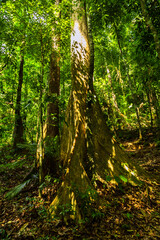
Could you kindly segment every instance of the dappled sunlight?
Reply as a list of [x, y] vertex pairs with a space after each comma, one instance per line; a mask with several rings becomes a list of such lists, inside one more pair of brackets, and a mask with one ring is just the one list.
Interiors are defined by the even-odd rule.
[[86, 171], [85, 171], [82, 163], [80, 161], [80, 166], [83, 170], [83, 172], [81, 174], [81, 179], [85, 179], [83, 178], [87, 177]]
[[[82, 107], [82, 103], [80, 102], [83, 102], [82, 96], [82, 92], [80, 90], [78, 94], [77, 91], [74, 90], [73, 93], [73, 101], [74, 115], [73, 117], [74, 127], [77, 128], [78, 124], [79, 126], [80, 121], [81, 123], [84, 122], [83, 112], [84, 110]], [[76, 134], [78, 134], [77, 131], [78, 130], [76, 130]]]
[[[120, 1], [90, 1], [77, 0], [65, 1], [60, 0], [50, 1], [15, 1], [15, 10], [8, 0], [1, 0], [0, 5], [2, 9], [0, 18], [2, 34], [1, 48], [2, 60], [0, 67], [1, 80], [0, 85], [1, 110], [2, 116], [0, 126], [3, 140], [1, 146], [5, 143], [5, 148], [0, 151], [0, 181], [2, 186], [0, 190], [0, 223], [0, 239], [57, 239], [61, 240], [82, 239], [158, 239], [160, 231], [159, 224], [159, 184], [152, 181], [156, 172], [159, 178], [159, 154], [160, 150], [158, 102], [158, 63], [154, 43], [151, 38], [139, 7], [125, 4]], [[13, 144], [8, 146], [8, 142], [11, 138], [10, 134], [14, 134], [12, 123], [15, 123], [15, 129], [22, 133], [20, 126], [24, 127], [24, 142], [21, 146]], [[160, 9], [154, 0], [147, 8], [159, 27], [158, 17]], [[143, 139], [135, 139], [141, 126], [150, 126], [153, 135], [154, 143], [150, 142], [149, 136], [144, 128]], [[38, 12], [46, 22], [29, 21], [33, 11]], [[36, 166], [36, 148], [38, 157], [40, 165]], [[156, 159], [153, 154], [157, 147]], [[132, 143], [122, 143], [132, 139]], [[130, 150], [130, 156], [124, 152]], [[144, 172], [140, 167], [144, 163]], [[148, 156], [147, 144], [150, 152]], [[27, 63], [24, 66], [24, 57]], [[145, 175], [146, 168], [149, 174]], [[125, 11], [128, 6], [130, 11]]]
[[130, 175], [137, 176], [137, 172], [135, 171], [131, 171], [130, 173], [132, 174]]
[[74, 219], [75, 218], [75, 214], [77, 207], [77, 203], [74, 192], [72, 191], [70, 195], [72, 210], [73, 210], [73, 214], [70, 215], [71, 219]]
[[[71, 50], [72, 52], [71, 57], [72, 85], [70, 98], [67, 112], [66, 123], [64, 126], [61, 152], [62, 152], [65, 160], [66, 166], [64, 173], [64, 185], [60, 187], [60, 191], [58, 193], [59, 200], [54, 200], [55, 204], [58, 204], [60, 208], [64, 204], [70, 204], [70, 208], [68, 214], [73, 219], [78, 208], [82, 204], [79, 200], [78, 194], [84, 197], [88, 193], [87, 198], [91, 203], [92, 197], [92, 190], [94, 191], [94, 183], [98, 185], [98, 181], [107, 185], [108, 180], [106, 176], [110, 177], [113, 183], [119, 186], [119, 183], [132, 183], [132, 178], [135, 174], [132, 168], [132, 164], [113, 138], [106, 124], [106, 120], [103, 115], [102, 111], [94, 90], [89, 90], [89, 73], [90, 62], [89, 55], [90, 53], [88, 36], [86, 23], [83, 17], [81, 18], [74, 19], [74, 25], [71, 40]], [[89, 194], [88, 189], [92, 189]]]
[[70, 173], [69, 172], [69, 167], [67, 167], [66, 170], [66, 174]]
[[134, 170], [129, 168], [128, 163], [122, 163], [121, 165], [129, 174], [134, 176], [137, 177], [137, 173], [136, 169]]
[[108, 162], [108, 167], [112, 170], [110, 171], [114, 172], [113, 162], [112, 164], [111, 159], [109, 159]]
[[59, 201], [59, 199], [58, 194], [50, 205], [49, 210], [49, 211], [52, 216], [56, 215], [56, 212], [58, 207]]
[[116, 154], [114, 143], [114, 140], [112, 138], [111, 142], [112, 140], [112, 156], [113, 158], [117, 155]]
[[[136, 164], [131, 162], [127, 155], [125, 153], [119, 146], [115, 139], [112, 136], [108, 130], [107, 126], [101, 112], [100, 107], [98, 102], [94, 102], [92, 105], [92, 109], [93, 117], [88, 120], [89, 128], [89, 135], [91, 139], [87, 144], [87, 148], [92, 150], [94, 152], [93, 157], [94, 172], [95, 176], [99, 176], [99, 181], [103, 183], [106, 179], [106, 176], [108, 176], [112, 179], [111, 182], [115, 183], [114, 178], [116, 177], [120, 182], [125, 183], [127, 182], [133, 184], [131, 185], [136, 185], [141, 183], [139, 180], [140, 175], [143, 174], [139, 169], [139, 168]], [[92, 152], [90, 156], [92, 158]]]
[[64, 184], [64, 180], [61, 185], [63, 188]]
[[88, 45], [87, 39], [86, 38], [83, 33], [82, 28], [79, 21], [75, 20], [73, 29], [71, 37], [71, 42], [73, 47], [74, 45], [74, 51], [72, 53], [76, 54], [77, 58], [81, 60], [81, 61], [85, 61], [86, 54], [80, 54], [78, 53], [83, 53], [84, 49], [87, 49]]
[[128, 166], [124, 164], [124, 168], [129, 172], [129, 170]]

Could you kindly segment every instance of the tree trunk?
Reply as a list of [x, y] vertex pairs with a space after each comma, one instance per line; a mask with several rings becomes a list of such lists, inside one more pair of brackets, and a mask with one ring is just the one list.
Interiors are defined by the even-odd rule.
[[[47, 107], [47, 118], [45, 126], [44, 137], [55, 138], [53, 137], [59, 136], [59, 108], [58, 99], [60, 92], [60, 66], [59, 68], [60, 54], [59, 50], [60, 44], [60, 35], [56, 33], [56, 32], [53, 28], [52, 31], [52, 52], [50, 58], [50, 72], [48, 88], [49, 88], [48, 93], [49, 101]], [[60, 1], [61, 0], [56, 0], [56, 5], [59, 5]], [[57, 12], [57, 17], [60, 17], [60, 11]]]
[[126, 116], [123, 114], [122, 114], [117, 102], [117, 98], [115, 93], [114, 92], [113, 84], [112, 79], [109, 68], [108, 68], [106, 64], [106, 69], [108, 76], [108, 82], [110, 86], [112, 98], [113, 106], [115, 109], [115, 114], [119, 119], [118, 126], [116, 122], [115, 124], [115, 127], [119, 129], [122, 127], [124, 126], [121, 126], [123, 122], [125, 125], [126, 120]]
[[20, 61], [19, 78], [18, 86], [17, 91], [17, 96], [15, 110], [15, 120], [13, 136], [13, 148], [15, 149], [17, 148], [17, 144], [20, 144], [24, 142], [23, 133], [24, 131], [22, 118], [21, 113], [21, 93], [23, 81], [23, 75], [24, 57], [24, 49], [22, 49], [21, 52]]
[[160, 108], [159, 103], [156, 92], [154, 86], [152, 89], [152, 94], [153, 102], [152, 102], [154, 106], [156, 114], [156, 122], [158, 128], [160, 125]]
[[116, 33], [119, 49], [123, 60], [123, 62], [124, 62], [127, 75], [129, 86], [130, 88], [133, 101], [133, 103], [135, 110], [137, 119], [139, 134], [139, 139], [142, 139], [142, 130], [140, 118], [139, 114], [139, 110], [137, 105], [136, 102], [136, 98], [134, 92], [134, 86], [133, 86], [131, 78], [129, 72], [129, 67], [127, 63], [122, 50], [120, 41], [118, 32], [117, 27], [115, 23], [114, 21], [115, 34]]
[[150, 127], [153, 128], [153, 120], [152, 107], [151, 100], [150, 91], [151, 93], [150, 89], [151, 85], [148, 81], [149, 80], [144, 81], [143, 79], [143, 85], [147, 96], [148, 104], [150, 115]]
[[40, 186], [39, 190], [39, 194], [40, 198], [42, 196], [41, 185], [44, 179], [45, 174], [44, 171], [44, 149], [43, 132], [43, 104], [42, 100], [43, 92], [43, 87], [44, 69], [44, 54], [43, 37], [41, 32], [41, 37], [40, 41], [41, 45], [41, 66], [40, 83], [40, 88], [39, 105], [39, 114], [40, 132], [40, 137], [38, 145], [39, 159], [38, 158], [39, 166], [39, 186]]
[[[60, 69], [59, 65], [60, 59], [59, 47], [60, 43], [60, 38], [59, 33], [58, 35], [53, 27], [52, 32], [52, 46], [50, 58], [50, 72], [48, 86], [48, 96], [47, 113], [47, 117], [43, 130], [44, 155], [43, 172], [43, 179], [46, 174], [52, 174], [57, 175], [58, 173], [58, 157], [57, 155], [58, 149], [56, 149], [59, 143], [59, 105], [60, 83]], [[60, 0], [56, 0], [56, 5], [58, 6], [61, 1]], [[60, 11], [59, 11], [55, 13], [59, 18], [60, 16]], [[52, 24], [56, 24], [55, 22]]]
[[45, 170], [46, 174], [48, 172], [56, 174], [58, 171], [58, 166], [57, 157], [56, 155], [57, 151], [56, 146], [58, 145], [59, 139], [59, 103], [60, 83], [60, 77], [59, 56], [59, 40], [58, 40], [54, 36], [52, 48], [52, 52], [50, 58], [50, 74], [48, 87], [49, 87], [48, 95], [49, 101], [47, 105], [47, 118], [44, 127], [44, 151], [45, 155], [44, 157], [47, 164], [43, 165], [48, 167]]
[[[71, 49], [72, 53], [71, 58], [72, 88], [66, 115], [65, 123], [62, 134], [61, 147], [61, 160], [63, 161], [64, 171], [63, 181], [57, 193], [57, 195], [51, 204], [50, 208], [50, 212], [52, 216], [64, 217], [64, 220], [72, 219], [79, 220], [84, 217], [89, 216], [93, 204], [99, 203], [99, 197], [92, 198], [95, 191], [93, 183], [97, 181], [107, 184], [106, 177], [109, 176], [115, 179], [123, 177], [132, 184], [138, 181], [138, 174], [141, 174], [141, 170], [134, 166], [133, 164], [122, 151], [112, 137], [107, 126], [97, 98], [93, 88], [93, 49], [90, 45], [87, 23], [85, 7], [80, 0], [75, 7], [74, 5], [72, 17], [73, 25], [71, 40]], [[87, 205], [87, 201], [90, 203]]]

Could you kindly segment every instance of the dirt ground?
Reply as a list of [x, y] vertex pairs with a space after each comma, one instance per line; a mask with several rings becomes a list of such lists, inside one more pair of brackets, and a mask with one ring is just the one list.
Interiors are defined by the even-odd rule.
[[155, 180], [149, 181], [141, 186], [131, 186], [127, 184], [122, 189], [109, 183], [108, 187], [101, 185], [98, 186], [98, 193], [105, 199], [106, 203], [105, 208], [96, 210], [98, 211], [93, 215], [92, 219], [87, 219], [79, 225], [71, 223], [67, 225], [57, 219], [51, 219], [48, 215], [47, 209], [57, 189], [58, 180], [47, 179], [43, 189], [44, 199], [38, 198], [38, 188], [36, 182], [36, 178], [32, 181], [14, 198], [9, 200], [5, 198], [6, 193], [14, 187], [22, 182], [24, 177], [30, 170], [35, 156], [33, 152], [27, 151], [23, 151], [18, 154], [14, 154], [10, 147], [3, 148], [0, 153], [1, 157], [0, 162], [0, 239], [16, 239], [20, 240], [31, 239], [52, 239], [56, 240], [67, 239], [97, 240], [104, 239], [124, 239], [128, 240], [133, 239], [142, 239], [146, 240], [153, 239], [160, 239], [160, 177], [160, 141], [158, 141], [158, 134], [156, 129], [152, 130], [145, 130], [143, 133], [143, 140], [137, 142], [137, 132], [120, 131], [119, 136], [119, 140], [122, 146], [132, 160], [138, 162], [150, 175], [154, 175]]

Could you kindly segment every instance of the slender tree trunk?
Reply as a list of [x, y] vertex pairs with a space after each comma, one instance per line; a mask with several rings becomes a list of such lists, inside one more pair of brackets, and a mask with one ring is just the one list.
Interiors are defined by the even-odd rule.
[[[123, 102], [126, 102], [126, 97], [124, 89], [124, 82], [122, 78], [121, 72], [121, 68], [120, 59], [119, 57], [119, 69], [117, 69], [117, 77], [118, 77], [121, 89], [122, 92]], [[123, 109], [124, 115], [124, 117], [127, 118], [126, 108]]]
[[154, 39], [155, 45], [156, 50], [159, 58], [160, 58], [160, 42], [159, 40], [157, 31], [152, 22], [152, 20], [149, 15], [147, 9], [146, 5], [146, 1], [144, 0], [140, 0], [140, 1], [142, 12], [143, 15], [146, 23], [150, 29]]
[[151, 128], [154, 124], [154, 114], [152, 112], [152, 107], [155, 111], [156, 118], [155, 125], [156, 123], [157, 127], [159, 127], [160, 121], [160, 110], [159, 103], [156, 92], [154, 86], [153, 84], [152, 86], [152, 80], [149, 78], [147, 82], [148, 83], [144, 83], [144, 87], [145, 87], [148, 100], [149, 108], [150, 108], [151, 124]]
[[141, 121], [140, 120], [139, 109], [136, 103], [136, 98], [133, 92], [133, 88], [134, 90], [132, 83], [129, 73], [129, 71], [127, 68], [127, 73], [129, 84], [129, 88], [130, 86], [133, 101], [133, 105], [135, 109], [137, 119], [139, 134], [139, 139], [142, 139], [142, 132]]
[[157, 127], [160, 127], [160, 108], [159, 103], [156, 92], [154, 88], [154, 86], [152, 89], [153, 103], [155, 109], [156, 115], [156, 119]]
[[[71, 219], [79, 220], [83, 217], [89, 216], [92, 208], [92, 204], [99, 203], [99, 198], [98, 196], [91, 200], [91, 194], [95, 191], [93, 183], [99, 181], [105, 184], [106, 182], [106, 176], [110, 176], [114, 179], [124, 176], [132, 184], [137, 181], [138, 175], [143, 172], [130, 161], [119, 147], [114, 139], [112, 138], [107, 126], [96, 95], [93, 88], [93, 49], [90, 45], [85, 7], [81, 1], [77, 1], [76, 7], [74, 4], [72, 17], [73, 23], [73, 28], [71, 38], [71, 58], [72, 88], [67, 110], [64, 128], [63, 128], [61, 144], [61, 160], [63, 161], [64, 171], [63, 180], [55, 198], [50, 207], [50, 212], [52, 216], [64, 216], [64, 220]], [[84, 205], [84, 196], [87, 197], [87, 203], [89, 201], [90, 205]], [[135, 173], [133, 170], [135, 167]]]
[[59, 57], [58, 44], [56, 47], [54, 42], [54, 48], [52, 45], [52, 53], [50, 59], [51, 60], [50, 65], [49, 91], [48, 93], [49, 101], [47, 107], [47, 118], [44, 127], [44, 132], [43, 136], [44, 140], [44, 160], [46, 163], [44, 164], [45, 170], [44, 168], [45, 174], [49, 173], [56, 174], [58, 173], [58, 160], [57, 155], [59, 150], [55, 148], [59, 145], [59, 104], [60, 84], [60, 74], [59, 61]]
[[153, 120], [152, 107], [150, 93], [150, 92], [149, 88], [150, 90], [149, 85], [151, 84], [147, 84], [148, 80], [145, 82], [144, 80], [143, 83], [144, 87], [146, 92], [148, 103], [150, 115], [150, 119], [151, 123], [150, 121], [151, 127], [152, 129], [153, 126]]
[[[49, 98], [49, 102], [47, 106], [47, 118], [45, 126], [44, 138], [47, 137], [52, 138], [56, 138], [54, 137], [59, 136], [59, 107], [58, 100], [60, 93], [60, 68], [59, 64], [60, 60], [60, 49], [59, 51], [60, 45], [60, 35], [56, 33], [56, 32], [53, 28], [52, 31], [52, 52], [50, 58], [50, 72], [48, 88], [49, 88], [48, 93]], [[61, 1], [60, 0], [56, 0], [56, 5], [58, 6]], [[60, 11], [57, 12], [57, 17], [60, 17]]]
[[[119, 118], [121, 118], [120, 123], [124, 122], [125, 121], [126, 123], [126, 116], [122, 114], [120, 109], [118, 105], [116, 96], [114, 92], [112, 79], [111, 76], [110, 71], [108, 67], [106, 67], [108, 75], [108, 78], [111, 90], [113, 104], [116, 112], [117, 112], [117, 118], [121, 117]], [[119, 126], [121, 127], [120, 124]]]
[[43, 41], [42, 32], [41, 34], [41, 40], [40, 38], [41, 46], [41, 69], [40, 84], [40, 88], [39, 105], [39, 114], [40, 132], [40, 136], [38, 149], [39, 151], [39, 183], [40, 187], [39, 190], [39, 194], [40, 198], [42, 196], [41, 185], [44, 179], [44, 174], [45, 176], [44, 169], [44, 150], [43, 133], [43, 109], [42, 105], [43, 105], [42, 99], [43, 93], [43, 87], [44, 69], [44, 50]]
[[13, 136], [13, 147], [15, 148], [18, 146], [16, 145], [24, 142], [23, 133], [24, 135], [24, 130], [22, 118], [21, 113], [21, 95], [23, 80], [23, 76], [24, 58], [24, 50], [22, 47], [20, 58], [20, 64], [19, 75], [19, 79], [17, 91], [17, 96], [15, 110], [15, 120]]
[[[40, 82], [40, 90], [39, 105], [40, 105], [39, 108], [39, 112], [40, 112], [39, 116], [40, 120], [39, 119], [40, 123], [40, 131], [39, 148], [39, 185], [40, 187], [44, 179], [43, 161], [44, 157], [44, 152], [43, 135], [43, 118], [42, 101], [42, 85]], [[41, 197], [42, 195], [41, 188], [39, 188], [39, 196]], [[41, 75], [41, 83], [43, 78]]]
[[[52, 42], [50, 60], [50, 72], [48, 86], [48, 98], [49, 100], [47, 106], [47, 116], [46, 121], [44, 125], [43, 132], [43, 152], [44, 156], [43, 161], [42, 167], [43, 165], [43, 179], [46, 174], [49, 174], [58, 175], [58, 168], [59, 170], [58, 162], [59, 158], [58, 154], [59, 152], [57, 148], [58, 148], [59, 142], [59, 106], [60, 84], [60, 69], [59, 65], [60, 59], [60, 36], [53, 27], [52, 32]], [[55, 13], [57, 16], [57, 18], [60, 17], [60, 12], [59, 10]], [[58, 7], [59, 3], [61, 2], [60, 0], [56, 0], [56, 6]], [[57, 25], [57, 22], [52, 23]], [[39, 158], [39, 156], [37, 153], [37, 158]]]
[[124, 62], [127, 75], [128, 81], [132, 96], [133, 102], [134, 107], [135, 109], [137, 120], [139, 132], [139, 139], [142, 139], [142, 129], [140, 120], [139, 111], [138, 107], [136, 103], [136, 100], [133, 89], [134, 89], [131, 78], [129, 74], [129, 67], [127, 63], [122, 50], [120, 41], [118, 33], [116, 24], [114, 23], [115, 32], [116, 34], [119, 47], [122, 58]]

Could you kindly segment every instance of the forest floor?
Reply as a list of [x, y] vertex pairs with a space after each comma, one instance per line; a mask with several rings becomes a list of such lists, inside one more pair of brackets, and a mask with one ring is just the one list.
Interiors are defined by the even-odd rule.
[[[106, 206], [103, 212], [97, 211], [97, 215], [94, 215], [92, 219], [84, 221], [81, 225], [75, 225], [73, 224], [67, 225], [57, 219], [51, 220], [48, 215], [47, 209], [57, 188], [58, 180], [53, 181], [48, 177], [43, 188], [43, 192], [45, 196], [43, 200], [38, 197], [38, 189], [34, 181], [28, 184], [21, 193], [11, 200], [5, 199], [5, 194], [23, 181], [24, 176], [30, 171], [35, 156], [32, 151], [23, 151], [17, 155], [12, 152], [11, 148], [8, 147], [1, 150], [0, 155], [0, 239], [15, 239], [22, 240], [29, 239], [74, 240], [78, 239], [82, 240], [121, 239], [131, 240], [142, 239], [146, 240], [151, 239], [160, 239], [160, 185], [155, 181], [148, 182], [141, 186], [131, 186], [127, 184], [122, 189], [111, 184], [109, 187], [103, 186], [99, 186], [99, 194], [106, 199]], [[137, 131], [130, 132], [124, 131], [119, 132], [119, 141], [132, 160], [138, 162], [150, 175], [154, 175], [157, 180], [160, 175], [160, 144], [156, 128], [152, 131], [146, 129], [143, 133], [143, 140], [137, 142]]]

